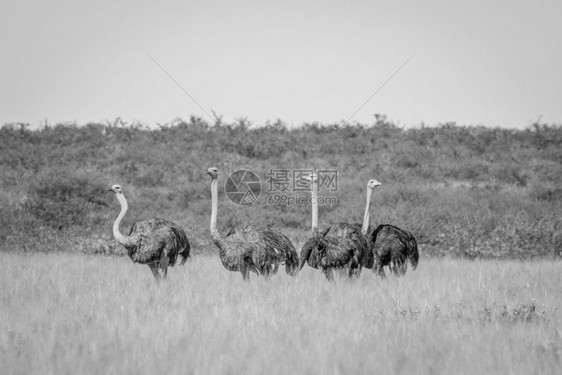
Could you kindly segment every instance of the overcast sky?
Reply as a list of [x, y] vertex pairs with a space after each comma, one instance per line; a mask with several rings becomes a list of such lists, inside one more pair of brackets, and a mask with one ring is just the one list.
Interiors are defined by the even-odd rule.
[[[342, 1], [259, 0], [217, 1], [51, 1], [3, 1], [0, 7], [0, 124], [11, 122], [28, 122], [35, 126], [46, 120], [50, 123], [75, 121], [80, 124], [113, 119], [120, 115], [125, 121], [140, 121], [149, 125], [168, 122], [177, 117], [203, 116], [213, 110], [229, 121], [245, 116], [257, 125], [279, 118], [293, 125], [314, 121], [332, 123], [347, 119], [412, 55], [412, 59], [351, 120], [372, 123], [377, 112], [403, 125], [435, 124], [450, 121], [465, 124], [524, 128], [539, 117], [550, 123], [562, 123], [562, 1], [441, 1], [437, 0], [397, 1], [352, 0]], [[203, 108], [194, 103], [158, 66], [149, 56], [153, 57]]]

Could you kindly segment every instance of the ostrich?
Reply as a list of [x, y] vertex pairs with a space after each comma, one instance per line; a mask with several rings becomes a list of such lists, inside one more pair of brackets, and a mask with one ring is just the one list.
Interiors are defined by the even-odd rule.
[[312, 174], [309, 178], [311, 182], [312, 227], [312, 237], [305, 242], [301, 250], [301, 256], [299, 262], [299, 270], [303, 268], [305, 262], [313, 268], [320, 269], [329, 281], [333, 279], [332, 269], [346, 270], [349, 277], [359, 274], [362, 264], [363, 253], [367, 253], [368, 246], [361, 233], [350, 225], [345, 223], [340, 223], [334, 226], [318, 231], [318, 222], [317, 181], [316, 174]]
[[208, 169], [206, 173], [211, 177], [211, 194], [212, 204], [210, 228], [212, 238], [219, 251], [219, 255], [224, 267], [228, 270], [241, 272], [244, 280], [249, 280], [249, 271], [254, 272], [267, 278], [276, 273], [280, 264], [285, 264], [286, 272], [289, 276], [294, 276], [298, 270], [298, 255], [290, 240], [285, 236], [270, 229], [261, 227], [247, 226], [232, 229], [224, 236], [220, 234], [217, 228], [218, 194], [218, 169], [213, 167]]
[[164, 280], [167, 276], [167, 267], [175, 265], [178, 255], [181, 257], [180, 265], [184, 265], [190, 254], [190, 245], [183, 229], [176, 224], [170, 221], [158, 218], [153, 218], [135, 223], [132, 227], [128, 236], [121, 234], [120, 229], [120, 224], [128, 209], [128, 205], [120, 185], [114, 185], [108, 190], [114, 193], [121, 206], [121, 211], [114, 223], [113, 228], [113, 234], [115, 238], [127, 251], [129, 256], [134, 263], [147, 264], [151, 270], [157, 282], [161, 279], [159, 271], [161, 268]]
[[[371, 196], [374, 188], [383, 184], [375, 180], [369, 180], [367, 187], [367, 198], [365, 214], [361, 231], [369, 240], [371, 245], [374, 257], [374, 271], [378, 273], [381, 277], [385, 277], [383, 266], [388, 266], [395, 275], [400, 276], [405, 274], [407, 267], [406, 260], [409, 260], [413, 271], [417, 266], [419, 258], [419, 254], [416, 241], [412, 233], [390, 224], [382, 224], [373, 229], [369, 226]], [[355, 224], [357, 228], [361, 224]]]

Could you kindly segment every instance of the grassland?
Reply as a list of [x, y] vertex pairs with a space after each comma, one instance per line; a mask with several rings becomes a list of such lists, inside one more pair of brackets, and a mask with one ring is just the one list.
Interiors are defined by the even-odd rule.
[[239, 274], [225, 271], [216, 256], [198, 256], [181, 268], [172, 269], [168, 282], [159, 286], [155, 284], [147, 267], [134, 265], [127, 258], [91, 256], [67, 253], [51, 254], [28, 254], [0, 253], [0, 299], [0, 340], [3, 374], [128, 373], [209, 374], [240, 373], [255, 374], [320, 373], [324, 374], [365, 373], [426, 374], [445, 373], [468, 374], [559, 374], [562, 370], [562, 334], [560, 313], [562, 308], [562, 263], [542, 261], [473, 261], [454, 259], [424, 259], [417, 270], [400, 279], [379, 280], [370, 272], [364, 272], [358, 281], [329, 283], [317, 272], [308, 268], [293, 279], [280, 272], [270, 283], [256, 278], [245, 284]]
[[[561, 306], [562, 302], [562, 126], [536, 123], [524, 131], [448, 124], [435, 127], [401, 128], [379, 115], [374, 124], [308, 124], [289, 130], [281, 121], [255, 128], [242, 119], [234, 124], [209, 124], [196, 117], [150, 129], [138, 124], [47, 124], [34, 132], [25, 124], [8, 124], [0, 128], [0, 328], [1, 372], [10, 374], [121, 373], [379, 373], [428, 374], [441, 373], [562, 374]], [[293, 279], [281, 272], [270, 282], [255, 278], [244, 285], [239, 274], [224, 271], [208, 233], [210, 206], [209, 181], [203, 172], [209, 166], [219, 167], [221, 183], [228, 174], [243, 167], [257, 172], [264, 183], [270, 169], [332, 169], [338, 171], [337, 205], [320, 207], [320, 223], [362, 220], [366, 180], [377, 177], [384, 184], [373, 194], [372, 224], [392, 223], [410, 230], [417, 238], [422, 258], [418, 269], [402, 278], [377, 279], [367, 270], [357, 282], [327, 283], [319, 273], [307, 268]], [[122, 185], [131, 206], [122, 231], [135, 221], [154, 216], [171, 219], [185, 228], [193, 247], [194, 258], [186, 266], [172, 270], [169, 282], [156, 286], [147, 267], [132, 264], [111, 236], [111, 225], [118, 212], [117, 202], [105, 189], [116, 182]], [[230, 204], [220, 191], [219, 226], [223, 231], [236, 224], [259, 223], [279, 228], [300, 248], [309, 230], [310, 207], [267, 205], [268, 191], [253, 206], [243, 207]]]

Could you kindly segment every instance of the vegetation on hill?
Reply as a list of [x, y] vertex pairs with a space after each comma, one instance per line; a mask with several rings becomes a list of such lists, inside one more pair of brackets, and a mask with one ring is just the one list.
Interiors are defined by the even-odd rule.
[[338, 176], [337, 191], [320, 193], [337, 197], [337, 204], [320, 206], [320, 225], [343, 220], [357, 222], [362, 220], [367, 179], [376, 178], [384, 184], [373, 193], [371, 224], [391, 223], [412, 231], [418, 240], [423, 256], [447, 255], [474, 258], [562, 257], [562, 127], [538, 122], [523, 130], [444, 124], [434, 127], [401, 128], [379, 115], [373, 124], [333, 125], [306, 124], [290, 130], [280, 121], [255, 128], [244, 119], [232, 124], [210, 124], [199, 118], [180, 120], [152, 129], [136, 124], [60, 124], [30, 131], [26, 124], [7, 124], [0, 129], [0, 160], [2, 189], [0, 193], [0, 245], [2, 251], [70, 251], [113, 254], [123, 252], [111, 237], [111, 226], [120, 209], [114, 197], [105, 191], [112, 184], [122, 184], [130, 209], [124, 221], [126, 225], [154, 215], [172, 220], [185, 227], [195, 252], [215, 252], [208, 230], [210, 211], [210, 182], [204, 171], [211, 166], [219, 167], [219, 187], [231, 172], [244, 168], [257, 172], [263, 184], [261, 198], [251, 206], [236, 206], [220, 191], [219, 226], [224, 231], [234, 224], [259, 223], [283, 229], [300, 248], [310, 226], [310, 205], [268, 205], [267, 174], [272, 170], [322, 169], [337, 170]]

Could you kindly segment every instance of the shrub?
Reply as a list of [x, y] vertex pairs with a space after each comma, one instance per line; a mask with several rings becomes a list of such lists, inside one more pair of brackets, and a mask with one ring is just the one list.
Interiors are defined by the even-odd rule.
[[71, 173], [67, 171], [49, 170], [41, 175], [38, 179], [33, 182], [24, 205], [25, 210], [38, 220], [42, 224], [52, 228], [61, 229], [73, 226], [88, 226], [99, 222], [95, 214], [102, 208], [107, 206], [104, 196], [107, 187], [98, 180], [84, 172]]
[[[105, 190], [111, 182], [123, 185], [130, 203], [130, 210], [123, 223], [123, 231], [134, 221], [156, 216], [171, 219], [189, 229], [190, 241], [203, 247], [195, 252], [215, 251], [208, 237], [209, 201], [208, 177], [203, 172], [209, 165], [221, 168], [221, 185], [228, 173], [240, 168], [249, 168], [263, 176], [271, 169], [338, 169], [339, 190], [329, 193], [337, 198], [338, 205], [320, 207], [320, 222], [325, 225], [342, 220], [356, 222], [363, 219], [366, 180], [377, 177], [384, 186], [373, 195], [373, 223], [391, 223], [412, 231], [418, 240], [422, 254], [501, 258], [559, 257], [562, 250], [562, 231], [559, 213], [562, 208], [562, 126], [537, 123], [525, 130], [512, 130], [446, 123], [435, 127], [401, 128], [379, 114], [372, 124], [310, 124], [290, 129], [281, 121], [261, 127], [250, 124], [246, 118], [228, 124], [218, 120], [212, 125], [195, 116], [186, 121], [179, 119], [152, 129], [140, 124], [127, 124], [120, 120], [105, 124], [59, 124], [32, 131], [27, 124], [8, 124], [0, 129], [1, 230], [2, 249], [19, 249], [27, 251], [50, 251], [57, 249], [105, 254], [116, 252], [111, 239], [111, 225], [118, 211], [117, 203]], [[277, 207], [261, 203], [248, 207], [234, 206], [221, 196], [220, 227], [252, 223], [277, 227], [297, 238], [306, 238], [310, 225], [310, 206]]]

